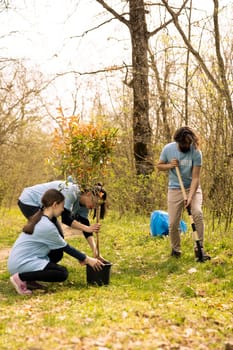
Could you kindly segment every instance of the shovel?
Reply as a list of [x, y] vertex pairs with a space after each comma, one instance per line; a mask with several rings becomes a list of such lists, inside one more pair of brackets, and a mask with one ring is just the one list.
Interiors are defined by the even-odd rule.
[[[202, 262], [204, 261], [203, 255], [203, 251], [201, 245], [200, 240], [197, 233], [195, 224], [192, 216], [191, 209], [190, 205], [186, 208], [188, 213], [192, 229], [193, 235], [193, 239], [196, 245], [197, 251], [197, 261]], [[179, 167], [176, 167], [176, 171], [180, 186], [182, 191], [183, 197], [185, 202], [187, 202], [187, 196], [183, 183], [180, 172]]]
[[[109, 262], [102, 258], [100, 254], [100, 250], [99, 237], [99, 232], [96, 232], [96, 258], [102, 261], [104, 264], [109, 263]], [[100, 217], [100, 209], [99, 205], [97, 205], [96, 210], [96, 223], [99, 223]]]

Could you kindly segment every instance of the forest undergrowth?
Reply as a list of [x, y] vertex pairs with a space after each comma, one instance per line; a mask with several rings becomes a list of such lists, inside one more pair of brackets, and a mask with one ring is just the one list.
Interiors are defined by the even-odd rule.
[[[24, 223], [24, 219], [17, 209], [7, 211], [1, 210], [0, 237], [0, 259], [1, 263], [0, 274], [0, 350], [69, 350], [146, 349], [150, 350], [191, 349], [207, 350], [216, 349], [226, 349], [233, 341], [233, 276], [232, 272], [233, 260], [233, 241], [232, 228], [226, 233], [219, 223], [214, 232], [206, 219], [205, 246], [212, 259], [204, 263], [195, 262], [191, 229], [182, 236], [182, 256], [178, 259], [170, 256], [170, 244], [169, 237], [152, 237], [149, 232], [150, 217], [130, 215], [120, 218], [113, 212], [109, 212], [102, 224], [100, 235], [100, 244], [101, 254], [112, 263], [109, 285], [100, 287], [87, 285], [86, 278], [86, 268], [81, 266], [74, 258], [66, 255], [62, 262], [69, 270], [68, 280], [63, 283], [47, 283], [47, 291], [34, 291], [31, 297], [18, 295], [10, 283], [6, 264], [8, 255], [2, 253], [9, 250]], [[90, 255], [89, 248], [82, 234], [71, 234], [66, 237], [69, 243]]]

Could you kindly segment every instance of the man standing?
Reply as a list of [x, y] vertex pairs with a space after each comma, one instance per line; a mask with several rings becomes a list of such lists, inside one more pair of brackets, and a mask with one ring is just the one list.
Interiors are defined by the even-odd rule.
[[[159, 171], [169, 171], [168, 196], [169, 233], [170, 237], [172, 250], [171, 255], [177, 257], [181, 257], [181, 245], [179, 225], [183, 208], [190, 206], [192, 214], [202, 249], [203, 249], [204, 231], [204, 226], [202, 208], [202, 191], [200, 185], [200, 177], [202, 162], [202, 154], [199, 148], [199, 140], [197, 136], [191, 128], [187, 126], [184, 126], [175, 131], [174, 137], [174, 141], [165, 145], [161, 153], [157, 167]], [[176, 173], [176, 167], [179, 167], [182, 179], [187, 195], [187, 202], [184, 203], [183, 195], [180, 187], [179, 180]], [[203, 260], [208, 260], [211, 258], [203, 251]], [[198, 253], [195, 248], [196, 257], [198, 258]]]

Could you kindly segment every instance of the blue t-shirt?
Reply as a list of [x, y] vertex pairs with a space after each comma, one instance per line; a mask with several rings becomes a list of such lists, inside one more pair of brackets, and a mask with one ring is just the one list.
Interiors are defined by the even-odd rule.
[[40, 184], [25, 188], [18, 199], [24, 204], [37, 207], [41, 207], [42, 206], [41, 199], [43, 195], [47, 190], [51, 189], [55, 189], [61, 191], [65, 198], [65, 201], [64, 206], [67, 210], [72, 211], [72, 208], [74, 203], [77, 199], [78, 195], [80, 194], [80, 190], [77, 184], [74, 184], [70, 182], [60, 181], [54, 181], [46, 183]]
[[81, 193], [80, 192], [77, 196], [77, 198], [74, 204], [73, 203], [72, 213], [72, 217], [74, 218], [78, 218], [80, 216], [87, 219], [89, 214], [89, 209], [87, 207], [80, 205], [80, 197]]
[[36, 224], [34, 230], [33, 234], [26, 234], [23, 231], [15, 242], [10, 252], [8, 260], [8, 269], [11, 274], [43, 270], [50, 261], [48, 255], [50, 251], [56, 249], [63, 248], [67, 245], [66, 241], [62, 238], [57, 229], [55, 225], [50, 221], [48, 217], [42, 216], [41, 220]]
[[[190, 150], [186, 153], [179, 151], [178, 145], [175, 141], [166, 145], [163, 149], [160, 156], [160, 160], [166, 163], [170, 163], [173, 158], [179, 159], [179, 167], [181, 175], [185, 188], [189, 188], [191, 184], [192, 178], [192, 170], [194, 166], [201, 167], [202, 165], [202, 154], [200, 150], [195, 149], [193, 145], [191, 145]], [[180, 189], [179, 181], [176, 172], [175, 168], [169, 170], [169, 180], [168, 187], [171, 188], [176, 189], [176, 188]]]

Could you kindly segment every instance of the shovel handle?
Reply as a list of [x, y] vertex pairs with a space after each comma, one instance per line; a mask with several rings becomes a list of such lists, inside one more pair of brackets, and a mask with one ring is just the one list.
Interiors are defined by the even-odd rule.
[[[198, 253], [198, 261], [203, 262], [203, 254], [202, 249], [196, 228], [192, 215], [190, 206], [186, 208], [190, 219], [191, 227], [192, 225], [193, 237], [194, 241], [195, 241]], [[180, 172], [179, 167], [176, 167], [176, 171], [179, 182], [182, 192], [184, 200], [185, 201], [187, 201], [187, 196], [183, 183]]]
[[[97, 257], [101, 256], [100, 255], [99, 242], [99, 234], [100, 233], [96, 232], [96, 241]], [[99, 223], [100, 215], [100, 209], [99, 205], [97, 205], [96, 210], [96, 222]]]
[[180, 172], [178, 165], [176, 168], [176, 171], [179, 182], [182, 192], [184, 200], [187, 201], [187, 196], [183, 183]]

